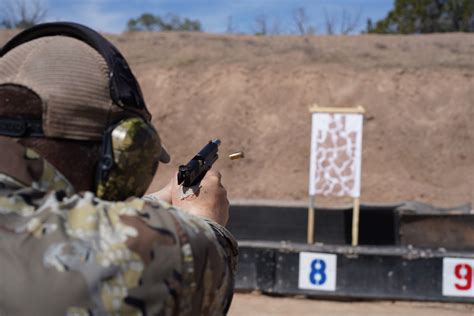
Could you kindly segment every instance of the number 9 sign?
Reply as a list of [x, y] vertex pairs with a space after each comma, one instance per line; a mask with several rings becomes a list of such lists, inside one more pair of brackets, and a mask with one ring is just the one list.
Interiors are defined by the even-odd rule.
[[474, 297], [474, 259], [450, 258], [443, 258], [443, 295], [448, 296], [459, 296]]

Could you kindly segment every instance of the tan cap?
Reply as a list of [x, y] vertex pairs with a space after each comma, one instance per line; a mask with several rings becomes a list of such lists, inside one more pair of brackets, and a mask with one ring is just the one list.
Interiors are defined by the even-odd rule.
[[[45, 136], [79, 140], [101, 140], [105, 131], [109, 125], [122, 117], [131, 115], [113, 103], [110, 95], [109, 78], [109, 71], [106, 61], [96, 50], [78, 39], [62, 36], [50, 36], [36, 39], [15, 47], [0, 59], [0, 85], [13, 84], [26, 87], [38, 94], [43, 103], [43, 112], [42, 123]], [[161, 161], [168, 162], [170, 157], [163, 147]]]

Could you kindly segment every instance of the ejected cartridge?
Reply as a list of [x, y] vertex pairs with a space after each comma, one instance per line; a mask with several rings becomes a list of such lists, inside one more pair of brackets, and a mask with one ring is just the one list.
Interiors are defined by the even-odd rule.
[[230, 160], [235, 160], [239, 159], [244, 158], [244, 152], [242, 151], [234, 153], [233, 153], [228, 156]]

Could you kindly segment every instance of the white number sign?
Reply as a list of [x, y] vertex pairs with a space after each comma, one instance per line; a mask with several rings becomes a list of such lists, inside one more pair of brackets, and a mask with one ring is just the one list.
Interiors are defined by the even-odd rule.
[[474, 286], [473, 282], [474, 270], [474, 259], [450, 258], [443, 258], [443, 277], [442, 294], [445, 296], [457, 296], [474, 297]]
[[336, 287], [337, 257], [336, 255], [330, 254], [306, 252], [301, 252], [299, 259], [299, 275], [298, 288], [303, 289], [329, 291], [335, 291]]

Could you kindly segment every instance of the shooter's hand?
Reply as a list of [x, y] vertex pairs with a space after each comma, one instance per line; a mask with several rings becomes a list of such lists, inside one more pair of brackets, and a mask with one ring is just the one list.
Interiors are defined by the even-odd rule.
[[227, 198], [227, 193], [221, 182], [221, 173], [211, 168], [201, 182], [199, 190], [196, 192], [190, 191], [194, 189], [190, 188], [184, 188], [184, 192], [182, 186], [178, 185], [176, 175], [174, 175], [166, 187], [159, 191], [153, 194], [156, 198], [166, 201], [174, 206], [194, 215], [211, 219], [223, 226], [227, 223], [229, 215], [229, 202]]

